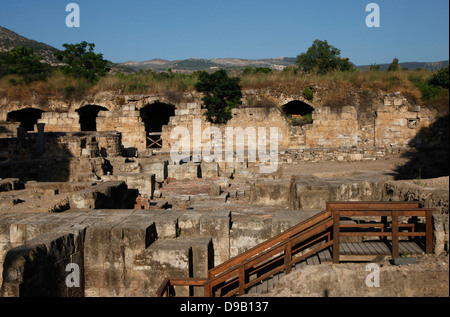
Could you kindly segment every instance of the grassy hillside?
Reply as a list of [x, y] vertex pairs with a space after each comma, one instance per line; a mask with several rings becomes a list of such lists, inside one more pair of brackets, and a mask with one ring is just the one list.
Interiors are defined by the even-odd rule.
[[54, 55], [54, 53], [58, 51], [57, 49], [44, 43], [38, 42], [21, 36], [14, 32], [0, 26], [0, 51], [8, 51], [15, 47], [22, 46], [29, 48], [32, 48], [35, 54], [41, 56], [43, 61], [50, 64], [59, 64]]

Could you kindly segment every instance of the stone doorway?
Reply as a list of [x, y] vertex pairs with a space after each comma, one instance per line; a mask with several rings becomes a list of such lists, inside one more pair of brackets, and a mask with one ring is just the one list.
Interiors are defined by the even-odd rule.
[[108, 109], [107, 108], [96, 105], [88, 105], [75, 110], [78, 112], [80, 119], [79, 118], [80, 127], [81, 131], [97, 131], [97, 129], [96, 120], [99, 112], [102, 111], [108, 111]]
[[28, 132], [33, 131], [34, 131], [34, 127], [35, 125], [38, 121], [38, 119], [41, 119], [42, 113], [45, 111], [41, 110], [32, 108], [28, 108], [20, 110], [9, 112], [7, 117], [7, 121], [12, 122], [20, 122], [20, 127], [24, 129]]
[[145, 129], [147, 138], [147, 148], [162, 148], [162, 142], [161, 138], [162, 130], [163, 126], [168, 124], [171, 117], [175, 115], [175, 106], [167, 103], [156, 102], [152, 104], [148, 104], [141, 109], [140, 112], [141, 118], [145, 125]]

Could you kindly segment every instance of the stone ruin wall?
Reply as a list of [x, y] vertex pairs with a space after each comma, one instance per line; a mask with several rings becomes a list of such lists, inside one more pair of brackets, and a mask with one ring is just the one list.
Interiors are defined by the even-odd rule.
[[[244, 129], [248, 127], [267, 127], [267, 142], [269, 142], [269, 127], [278, 127], [280, 138], [279, 149], [287, 150], [312, 149], [360, 149], [364, 152], [377, 148], [404, 148], [411, 147], [411, 141], [426, 144], [442, 141], [429, 138], [423, 132], [418, 139], [419, 132], [428, 129], [438, 117], [435, 111], [411, 105], [400, 95], [385, 95], [383, 100], [373, 100], [371, 112], [372, 120], [361, 120], [361, 114], [355, 106], [344, 105], [339, 109], [334, 109], [309, 102], [300, 95], [279, 95], [271, 98], [279, 103], [272, 107], [245, 107], [233, 110], [232, 117], [227, 124], [218, 126], [225, 138], [225, 127], [240, 127]], [[97, 132], [120, 132], [123, 149], [134, 149], [138, 153], [146, 150], [146, 134], [145, 125], [140, 115], [140, 108], [158, 102], [175, 105], [175, 116], [170, 117], [170, 122], [162, 129], [163, 151], [168, 153], [177, 140], [170, 139], [170, 134], [174, 127], [186, 127], [191, 134], [190, 148], [193, 149], [193, 120], [200, 120], [203, 131], [211, 126], [204, 116], [200, 96], [195, 93], [185, 93], [176, 103], [162, 95], [145, 96], [137, 95], [118, 96], [112, 93], [103, 93], [89, 99], [71, 104], [63, 104], [59, 107], [68, 111], [56, 110], [57, 102], [49, 103], [48, 108], [20, 105], [3, 101], [0, 113], [0, 137], [5, 138], [15, 134], [14, 124], [6, 121], [8, 112], [31, 107], [44, 110], [38, 122], [45, 124], [45, 133], [56, 132], [75, 133], [80, 132], [79, 114], [75, 111], [84, 105], [96, 105], [104, 107], [109, 111], [100, 111], [96, 119]], [[305, 102], [313, 107], [313, 124], [298, 128], [290, 126], [284, 115], [278, 109], [293, 99]], [[250, 100], [266, 97], [268, 93], [256, 90], [244, 91], [244, 106]]]
[[[192, 131], [193, 120], [200, 120], [204, 129], [212, 126], [204, 118], [199, 96], [187, 94], [178, 103], [161, 96], [125, 96], [119, 103], [116, 95], [106, 93], [99, 97], [66, 106], [48, 105], [39, 122], [45, 124], [47, 156], [66, 155], [73, 158], [72, 167], [80, 165], [80, 160], [93, 157], [99, 161], [98, 152], [110, 159], [115, 169], [111, 184], [105, 183], [105, 187], [91, 185], [74, 192], [69, 197], [69, 203], [81, 209], [92, 209], [85, 213], [62, 213], [65, 222], [52, 217], [51, 213], [15, 215], [0, 221], [0, 262], [7, 262], [8, 266], [0, 296], [19, 296], [21, 287], [31, 296], [41, 287], [55, 291], [48, 296], [146, 296], [154, 293], [164, 276], [186, 276], [191, 271], [193, 277], [204, 277], [209, 266], [220, 263], [300, 222], [290, 211], [288, 219], [277, 213], [273, 218], [242, 216], [227, 212], [165, 211], [163, 215], [136, 210], [101, 210], [108, 207], [108, 201], [101, 207], [94, 197], [103, 196], [114, 199], [108, 186], [123, 187], [134, 182], [133, 188], [142, 188], [142, 192], [154, 193], [155, 177], [162, 179], [185, 173], [179, 169], [195, 168], [190, 178], [195, 179], [198, 165], [163, 165], [161, 169], [167, 169], [167, 176], [156, 175], [151, 168], [136, 171], [135, 175], [128, 170], [121, 171], [117, 166], [134, 165], [134, 162], [115, 165], [114, 159], [121, 160], [121, 149], [134, 148], [141, 154], [145, 149], [145, 128], [139, 110], [146, 105], [158, 102], [170, 103], [176, 106], [175, 114], [162, 132], [164, 151], [168, 151], [175, 142], [169, 138], [173, 127], [184, 127]], [[380, 100], [374, 101], [373, 120], [362, 120], [355, 106], [343, 106], [339, 111], [313, 104], [313, 124], [300, 128], [290, 127], [284, 116], [275, 108], [245, 108], [233, 110], [233, 116], [227, 127], [278, 127], [283, 135], [280, 147], [280, 163], [308, 162], [372, 160], [394, 154], [410, 146], [412, 140], [425, 144], [442, 141], [430, 138], [426, 134], [418, 136], [420, 131], [430, 128], [437, 117], [433, 111], [412, 106], [400, 95], [389, 95]], [[342, 187], [331, 189], [313, 188], [307, 191], [300, 181], [295, 183], [293, 192], [286, 183], [279, 191], [286, 192], [290, 203], [307, 209], [333, 198], [348, 198], [365, 191], [349, 183], [345, 190], [346, 197], [334, 196], [342, 191]], [[88, 104], [98, 105], [109, 109], [98, 114], [96, 132], [81, 133], [77, 109]], [[71, 293], [65, 286], [65, 265], [74, 262], [82, 263], [83, 289], [75, 289], [78, 293]], [[0, 138], [16, 137], [17, 124], [0, 122]], [[23, 109], [24, 105], [11, 104], [0, 107], [0, 121], [6, 121], [8, 111]], [[256, 183], [249, 194], [261, 196], [274, 191], [263, 184]], [[305, 101], [302, 96], [276, 96], [278, 108], [293, 100]], [[373, 197], [375, 191], [383, 199], [383, 188], [372, 182], [367, 187], [367, 197]], [[448, 251], [448, 215], [436, 223], [444, 223]], [[36, 144], [37, 135], [32, 133], [27, 135], [29, 144]], [[14, 143], [10, 151], [18, 153]], [[320, 198], [311, 200], [311, 193]], [[31, 272], [34, 279], [25, 278]], [[69, 179], [76, 182], [87, 179]], [[79, 169], [89, 169], [86, 164]], [[225, 126], [220, 126], [223, 135]]]

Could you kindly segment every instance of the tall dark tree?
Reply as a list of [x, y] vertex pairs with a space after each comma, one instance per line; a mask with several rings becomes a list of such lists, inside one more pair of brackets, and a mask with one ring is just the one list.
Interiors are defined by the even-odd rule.
[[296, 64], [297, 62], [298, 67], [306, 73], [316, 72], [320, 74], [324, 74], [331, 71], [336, 70], [348, 71], [353, 69], [353, 65], [350, 63], [348, 58], [342, 58], [340, 55], [340, 50], [331, 45], [329, 45], [327, 41], [322, 41], [318, 39], [314, 41], [312, 46], [306, 52], [297, 56]]
[[395, 57], [390, 65], [389, 64], [388, 71], [395, 71], [400, 70], [399, 60], [396, 58]]
[[98, 54], [94, 53], [95, 44], [84, 41], [78, 44], [64, 44], [65, 51], [60, 51], [55, 54], [58, 60], [66, 64], [62, 69], [65, 74], [84, 78], [93, 83], [97, 81], [99, 77], [104, 76], [109, 70], [107, 66], [108, 61], [103, 59], [103, 54]]
[[218, 123], [224, 123], [230, 119], [231, 119], [231, 109], [238, 107], [241, 103], [242, 94], [240, 84], [240, 77], [234, 77], [232, 78], [227, 75], [226, 71], [222, 69], [210, 74], [206, 72], [202, 72], [199, 74], [198, 81], [195, 85], [195, 88], [200, 92], [204, 94], [203, 101], [207, 110], [205, 114], [211, 122]]

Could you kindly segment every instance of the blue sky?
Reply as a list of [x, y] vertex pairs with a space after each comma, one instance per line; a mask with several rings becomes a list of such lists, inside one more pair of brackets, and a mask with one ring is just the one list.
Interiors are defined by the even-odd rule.
[[[0, 0], [0, 25], [21, 35], [62, 49], [62, 44], [85, 41], [96, 44], [95, 51], [104, 54], [105, 58], [114, 62], [143, 61], [158, 58], [171, 60], [191, 58], [264, 58], [285, 56], [294, 57], [307, 50], [315, 39], [325, 40], [341, 50], [341, 56], [347, 57], [357, 65], [380, 63], [390, 63], [396, 56], [401, 62], [418, 61], [429, 62], [449, 59], [449, 2], [445, 0], [338, 0], [307, 1], [295, 0], [168, 0], [161, 1], [145, 0], [13, 0]], [[69, 2], [77, 3], [80, 8], [81, 27], [77, 28], [68, 28], [65, 23], [66, 17], [69, 13], [64, 10]], [[376, 2], [380, 8], [380, 28], [368, 28], [365, 23], [368, 14], [365, 10], [367, 3]]]

